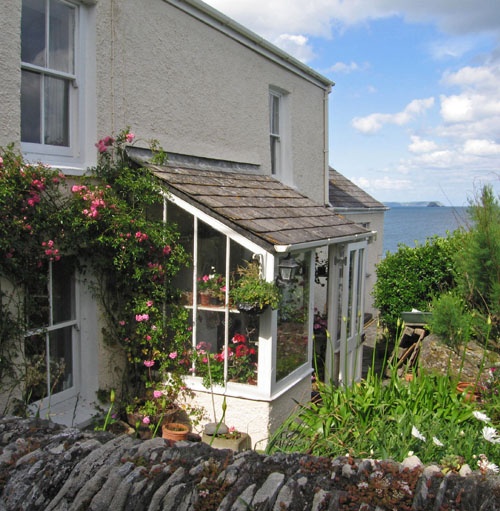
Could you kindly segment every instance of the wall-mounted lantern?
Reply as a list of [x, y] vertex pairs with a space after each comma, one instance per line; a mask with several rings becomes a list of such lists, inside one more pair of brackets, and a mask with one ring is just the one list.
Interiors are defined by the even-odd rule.
[[297, 271], [300, 267], [300, 265], [290, 254], [285, 258], [280, 260], [278, 267], [279, 273], [278, 279], [280, 283], [286, 284], [294, 280]]

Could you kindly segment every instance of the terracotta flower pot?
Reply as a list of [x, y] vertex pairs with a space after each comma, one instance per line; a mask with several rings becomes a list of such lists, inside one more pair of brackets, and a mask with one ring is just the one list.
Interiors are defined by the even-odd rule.
[[211, 304], [211, 294], [208, 292], [200, 292], [199, 291], [198, 296], [199, 305], [204, 306], [210, 306]]
[[471, 382], [459, 382], [456, 388], [458, 393], [465, 394], [465, 400], [470, 401], [476, 401], [480, 399], [481, 395], [481, 391], [484, 390], [482, 386], [475, 384]]
[[176, 442], [179, 441], [186, 440], [189, 432], [189, 428], [186, 424], [178, 423], [164, 423], [162, 426], [162, 438]]

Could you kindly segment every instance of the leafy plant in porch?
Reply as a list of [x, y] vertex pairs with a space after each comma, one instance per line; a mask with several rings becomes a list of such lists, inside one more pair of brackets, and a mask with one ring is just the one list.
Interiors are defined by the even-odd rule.
[[241, 307], [245, 309], [254, 309], [261, 310], [268, 306], [274, 309], [278, 308], [281, 298], [281, 292], [277, 285], [273, 282], [269, 282], [262, 278], [261, 274], [260, 263], [256, 260], [246, 261], [244, 266], [239, 266], [235, 272], [240, 276], [232, 280], [230, 288], [230, 297], [232, 301], [237, 307]]

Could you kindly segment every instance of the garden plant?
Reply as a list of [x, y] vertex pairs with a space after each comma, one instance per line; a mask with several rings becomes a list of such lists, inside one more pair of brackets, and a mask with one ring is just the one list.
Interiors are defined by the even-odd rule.
[[[179, 304], [179, 292], [173, 284], [173, 279], [180, 268], [189, 264], [188, 256], [180, 243], [175, 225], [166, 223], [155, 213], [163, 204], [163, 190], [148, 168], [133, 164], [126, 154], [126, 145], [134, 143], [135, 136], [127, 128], [114, 137], [107, 136], [96, 144], [99, 155], [98, 165], [80, 178], [73, 178], [72, 182], [61, 173], [42, 164], [27, 163], [12, 145], [0, 150], [0, 275], [2, 283], [0, 291], [2, 313], [0, 317], [0, 374], [3, 392], [10, 392], [17, 398], [10, 401], [11, 410], [22, 414], [32, 399], [33, 389], [39, 380], [44, 380], [47, 369], [41, 356], [36, 365], [25, 349], [25, 334], [30, 328], [29, 319], [45, 305], [34, 301], [35, 297], [46, 294], [50, 265], [55, 271], [60, 261], [70, 262], [73, 268], [79, 271], [103, 310], [106, 323], [103, 338], [110, 346], [119, 346], [126, 359], [114, 409], [118, 410], [118, 395], [123, 405], [141, 401], [142, 408], [160, 411], [169, 403], [174, 403], [183, 390], [175, 373], [168, 386], [162, 385], [172, 364], [168, 354], [176, 350], [183, 351], [190, 338], [186, 309]], [[151, 146], [154, 162], [161, 163], [167, 157], [153, 140]], [[110, 389], [103, 389], [103, 395], [110, 396]]]

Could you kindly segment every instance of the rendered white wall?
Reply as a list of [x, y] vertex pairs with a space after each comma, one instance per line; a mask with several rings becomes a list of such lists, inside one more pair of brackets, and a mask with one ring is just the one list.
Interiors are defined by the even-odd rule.
[[103, 0], [97, 3], [97, 60], [98, 130], [99, 137], [129, 125], [143, 139], [156, 138], [167, 151], [262, 165], [263, 171], [270, 173], [270, 157], [268, 95], [269, 85], [289, 92], [294, 175], [299, 188], [314, 199], [322, 200], [324, 187], [323, 160], [323, 102], [324, 90], [272, 62], [169, 4], [158, 0], [123, 0], [112, 5], [110, 0]]
[[20, 42], [21, 4], [20, 0], [1, 0], [0, 5], [0, 61], [2, 65], [2, 73], [0, 91], [0, 147], [5, 147], [8, 143], [20, 141], [20, 85], [21, 81], [20, 58], [21, 53]]
[[[227, 407], [224, 422], [229, 427], [233, 426], [239, 431], [248, 433], [251, 437], [252, 447], [258, 450], [263, 450], [267, 445], [269, 438], [283, 422], [296, 408], [296, 402], [303, 403], [308, 402], [311, 397], [311, 380], [309, 376], [272, 401], [258, 401], [226, 396], [226, 403]], [[200, 406], [206, 411], [208, 418], [207, 422], [220, 421], [222, 416], [223, 395], [214, 395], [215, 409], [215, 418], [212, 403], [212, 396], [209, 391], [204, 392], [196, 391], [194, 399], [189, 404], [196, 406]], [[201, 434], [205, 422], [193, 430]]]

